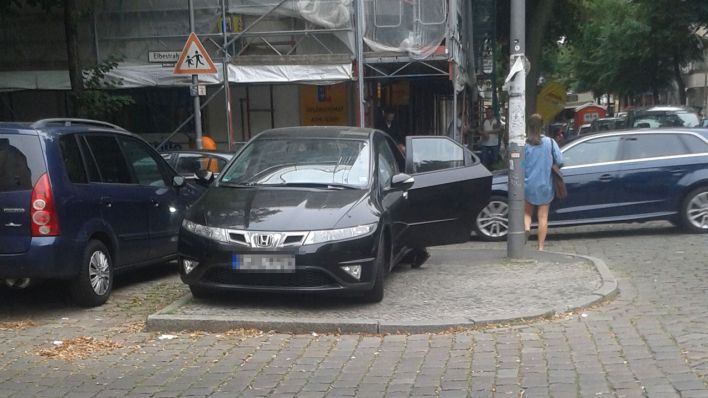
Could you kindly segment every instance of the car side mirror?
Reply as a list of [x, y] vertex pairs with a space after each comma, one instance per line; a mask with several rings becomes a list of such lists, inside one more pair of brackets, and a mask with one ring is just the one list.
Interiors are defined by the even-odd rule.
[[397, 190], [406, 191], [412, 187], [415, 181], [414, 177], [413, 177], [408, 174], [404, 173], [400, 173], [393, 176], [391, 182], [391, 190]]
[[174, 176], [172, 180], [172, 185], [177, 188], [179, 188], [183, 187], [186, 183], [185, 179], [183, 176], [177, 175], [178, 176]]
[[214, 179], [214, 173], [210, 171], [206, 170], [196, 170], [195, 174], [197, 178], [197, 182], [201, 184], [201, 185], [208, 186]]

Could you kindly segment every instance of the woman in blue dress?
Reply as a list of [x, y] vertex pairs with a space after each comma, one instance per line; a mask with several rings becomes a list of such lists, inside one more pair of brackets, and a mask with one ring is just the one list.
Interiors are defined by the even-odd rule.
[[554, 190], [551, 175], [551, 167], [554, 161], [559, 166], [562, 162], [562, 155], [559, 148], [554, 140], [541, 134], [543, 123], [542, 117], [538, 114], [533, 114], [529, 119], [527, 136], [525, 148], [525, 178], [524, 182], [525, 204], [524, 226], [527, 238], [530, 233], [531, 222], [534, 208], [538, 209], [536, 213], [538, 225], [538, 250], [543, 250], [548, 228], [548, 216], [550, 204], [554, 197]]

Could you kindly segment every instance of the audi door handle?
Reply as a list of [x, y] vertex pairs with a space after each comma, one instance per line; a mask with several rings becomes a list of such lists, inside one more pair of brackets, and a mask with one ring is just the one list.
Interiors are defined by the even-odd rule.
[[613, 178], [614, 177], [610, 174], [604, 174], [599, 177], [599, 179], [600, 181], [605, 182], [611, 181]]

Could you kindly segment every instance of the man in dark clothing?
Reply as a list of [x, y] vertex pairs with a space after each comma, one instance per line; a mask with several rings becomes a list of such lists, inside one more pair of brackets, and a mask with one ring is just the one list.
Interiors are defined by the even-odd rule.
[[395, 113], [393, 109], [387, 108], [384, 112], [384, 116], [377, 128], [389, 134], [396, 142], [400, 146], [405, 145], [405, 134], [402, 132], [398, 123], [395, 119]]

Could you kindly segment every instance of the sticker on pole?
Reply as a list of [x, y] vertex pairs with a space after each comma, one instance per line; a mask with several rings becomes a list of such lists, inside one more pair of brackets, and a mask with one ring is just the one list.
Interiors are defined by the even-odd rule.
[[188, 75], [203, 74], [212, 74], [217, 73], [216, 67], [203, 46], [195, 34], [192, 32], [187, 40], [183, 49], [175, 65], [173, 72], [173, 74], [184, 74]]

